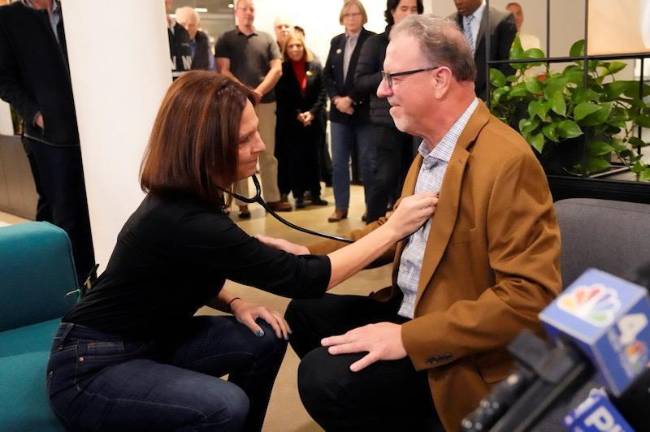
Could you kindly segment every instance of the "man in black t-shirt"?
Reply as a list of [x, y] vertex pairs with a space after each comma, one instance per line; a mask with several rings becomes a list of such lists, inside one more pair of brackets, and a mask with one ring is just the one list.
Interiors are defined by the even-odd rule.
[[[277, 160], [274, 155], [275, 146], [276, 104], [273, 90], [282, 73], [282, 64], [281, 55], [276, 43], [268, 33], [259, 31], [254, 28], [255, 8], [252, 0], [238, 0], [235, 5], [235, 12], [238, 27], [223, 34], [216, 44], [215, 53], [217, 68], [219, 72], [247, 86], [252, 89], [258, 102], [255, 108], [259, 121], [259, 131], [267, 149], [261, 154], [259, 162], [264, 197], [272, 209], [279, 211], [292, 211], [291, 205], [281, 201], [277, 181]], [[248, 178], [237, 183], [236, 191], [240, 194], [248, 196]], [[240, 218], [250, 218], [250, 213], [245, 203], [238, 203], [240, 208]]]

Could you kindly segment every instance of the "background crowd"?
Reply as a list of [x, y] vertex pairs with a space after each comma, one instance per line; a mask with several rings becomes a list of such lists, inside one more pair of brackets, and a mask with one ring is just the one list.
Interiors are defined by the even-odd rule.
[[[267, 146], [259, 168], [264, 198], [275, 211], [292, 211], [291, 195], [296, 209], [311, 205], [323, 206], [330, 204], [321, 197], [321, 182], [334, 188], [334, 210], [327, 221], [337, 222], [348, 217], [351, 183], [363, 183], [366, 212], [359, 217], [369, 223], [385, 215], [397, 197], [420, 139], [399, 131], [390, 117], [388, 100], [377, 97], [376, 90], [382, 78], [381, 72], [391, 28], [406, 16], [424, 13], [423, 0], [387, 0], [385, 14], [386, 30], [378, 35], [364, 28], [369, 18], [361, 0], [345, 0], [338, 19], [344, 31], [331, 39], [330, 50], [323, 64], [307, 46], [304, 28], [281, 15], [274, 20], [275, 37], [255, 28], [255, 6], [253, 0], [240, 0], [235, 3], [236, 28], [219, 36], [212, 53], [205, 34], [200, 31], [199, 15], [190, 7], [179, 8], [169, 20], [170, 48], [175, 74], [192, 69], [216, 70], [238, 80], [254, 90], [259, 97], [256, 109], [260, 122], [260, 131]], [[458, 22], [473, 50], [478, 67], [476, 82], [477, 95], [486, 97], [485, 13], [486, 5], [482, 0], [454, 0], [458, 13], [451, 17]], [[523, 19], [523, 12], [517, 3], [510, 3], [506, 12], [490, 8], [491, 59], [506, 59], [517, 30], [514, 21]], [[250, 218], [249, 206], [239, 202], [239, 218]], [[248, 195], [248, 180], [238, 183], [236, 191]], [[191, 52], [191, 62], [182, 63], [183, 52]], [[186, 28], [188, 35], [174, 31], [178, 27]], [[185, 50], [179, 48], [178, 38], [184, 40]], [[166, 1], [170, 13], [171, 0]], [[215, 57], [217, 62], [206, 61]]]

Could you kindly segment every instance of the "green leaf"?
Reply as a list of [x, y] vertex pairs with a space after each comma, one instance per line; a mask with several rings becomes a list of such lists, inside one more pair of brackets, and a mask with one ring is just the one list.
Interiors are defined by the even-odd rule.
[[625, 62], [614, 61], [609, 63], [607, 67], [609, 74], [614, 74], [622, 70], [627, 66]]
[[520, 120], [519, 124], [519, 128], [520, 132], [524, 135], [527, 135], [534, 131], [539, 125], [540, 123], [539, 119], [536, 117], [531, 118], [533, 119], [524, 118]]
[[525, 83], [519, 83], [512, 87], [512, 88], [510, 92], [510, 98], [523, 97], [528, 95], [529, 94], [527, 89]]
[[577, 69], [572, 69], [563, 73], [563, 74], [567, 79], [570, 82], [577, 85], [582, 85], [584, 81], [584, 71], [581, 69], [579, 69], [575, 68]]
[[637, 98], [639, 93], [639, 83], [635, 81], [623, 80], [615, 81], [605, 84], [604, 87], [608, 99], [615, 99], [625, 95], [632, 98]]
[[636, 148], [641, 148], [649, 146], [650, 144], [645, 142], [639, 138], [637, 137], [631, 137], [627, 140], [629, 144]]
[[639, 115], [633, 118], [634, 123], [640, 126], [645, 128], [649, 128], [650, 126], [650, 116], [646, 115]]
[[494, 106], [498, 105], [501, 100], [504, 96], [508, 94], [510, 88], [506, 87], [499, 87], [493, 91], [491, 95], [492, 97], [492, 105]]
[[620, 129], [625, 127], [625, 123], [628, 119], [627, 111], [622, 108], [618, 107], [613, 107], [612, 110], [607, 119], [607, 124], [615, 127]]
[[524, 53], [524, 57], [528, 59], [540, 59], [545, 58], [545, 54], [544, 53], [541, 49], [537, 48], [533, 48], [526, 50]]
[[580, 121], [587, 116], [599, 110], [600, 106], [592, 102], [582, 102], [575, 107], [574, 112], [574, 117], [576, 121]]
[[551, 105], [551, 109], [560, 116], [565, 117], [566, 115], [566, 103], [564, 99], [563, 93], [561, 91], [557, 91], [553, 96], [550, 101]]
[[609, 117], [613, 104], [610, 102], [606, 103], [598, 104], [598, 110], [593, 113], [588, 115], [578, 123], [582, 126], [595, 126], [602, 125], [606, 123]]
[[557, 131], [557, 124], [555, 123], [551, 123], [546, 125], [542, 128], [542, 132], [545, 137], [554, 142], [559, 142], [559, 137]]
[[520, 59], [524, 58], [524, 52], [519, 36], [516, 36], [512, 44], [509, 55], [510, 55], [509, 59]]
[[558, 127], [560, 134], [561, 138], [574, 138], [584, 134], [578, 124], [571, 120], [564, 120], [559, 122], [557, 127]]
[[550, 100], [558, 92], [563, 92], [564, 88], [565, 88], [568, 81], [567, 77], [561, 76], [555, 76], [547, 79], [544, 83], [545, 86], [544, 91], [545, 98]]
[[646, 167], [640, 174], [640, 179], [644, 181], [650, 181], [650, 167]]
[[541, 154], [543, 150], [545, 144], [544, 135], [541, 133], [539, 133], [530, 138], [530, 145]]
[[506, 78], [504, 73], [498, 69], [494, 68], [490, 68], [489, 75], [491, 85], [498, 88], [503, 87], [506, 85]]
[[593, 157], [595, 158], [590, 158], [580, 164], [582, 168], [587, 174], [591, 174], [601, 172], [607, 170], [610, 166], [610, 162], [602, 157]]
[[529, 93], [537, 95], [538, 94], [542, 94], [543, 90], [542, 86], [538, 79], [534, 77], [531, 77], [526, 79], [525, 84], [527, 89]]
[[589, 155], [596, 156], [608, 156], [614, 151], [614, 147], [608, 143], [604, 141], [590, 141], [585, 144], [586, 150]]
[[579, 57], [584, 56], [584, 49], [585, 43], [584, 39], [576, 41], [571, 47], [570, 50], [570, 56], [573, 57]]
[[615, 151], [619, 153], [626, 150], [627, 148], [623, 142], [619, 139], [617, 138], [613, 138], [615, 139], [612, 139], [611, 145], [614, 150]]
[[[526, 50], [524, 53], [524, 58], [529, 59], [542, 59], [546, 57], [544, 53], [541, 49], [537, 48], [533, 48]], [[533, 63], [528, 63], [526, 64], [527, 68], [530, 68], [535, 66], [539, 66], [544, 64], [544, 62], [531, 62]]]
[[594, 101], [598, 100], [599, 94], [594, 91], [590, 89], [579, 88], [573, 93], [572, 97], [572, 101], [577, 105], [583, 103], [583, 102]]
[[549, 106], [544, 102], [540, 100], [533, 100], [528, 106], [528, 112], [530, 117], [538, 116], [541, 120], [545, 121], [549, 119], [547, 115], [549, 108]]

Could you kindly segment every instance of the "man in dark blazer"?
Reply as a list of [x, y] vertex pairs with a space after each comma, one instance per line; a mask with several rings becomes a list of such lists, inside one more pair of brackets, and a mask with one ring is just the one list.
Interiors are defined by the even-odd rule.
[[[486, 75], [488, 66], [487, 61], [509, 59], [509, 52], [517, 32], [513, 15], [502, 12], [492, 7], [487, 7], [484, 0], [454, 0], [457, 12], [450, 16], [460, 27], [473, 50], [477, 73], [475, 81], [476, 94], [485, 101], [487, 97], [487, 86]], [[507, 64], [494, 65], [508, 76], [515, 71]], [[490, 36], [489, 43], [489, 56], [486, 58], [486, 34]]]
[[58, 0], [24, 0], [0, 8], [0, 97], [12, 105], [22, 116], [25, 127], [23, 142], [28, 155], [39, 197], [36, 219], [54, 223], [66, 231], [71, 240], [79, 282], [83, 281], [94, 265], [94, 259], [75, 109], [70, 78], [61, 6]]

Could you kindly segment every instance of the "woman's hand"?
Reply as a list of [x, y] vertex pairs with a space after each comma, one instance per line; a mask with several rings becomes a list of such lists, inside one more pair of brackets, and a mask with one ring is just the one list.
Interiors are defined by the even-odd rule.
[[314, 118], [314, 115], [309, 111], [307, 111], [300, 114], [301, 117], [302, 115], [302, 122], [304, 127], [306, 127], [310, 126]]
[[271, 310], [266, 307], [247, 302], [238, 298], [231, 302], [231, 310], [237, 321], [249, 328], [256, 336], [260, 337], [264, 336], [264, 331], [255, 321], [260, 318], [267, 322], [273, 329], [277, 337], [288, 340], [288, 336], [291, 331], [288, 324], [284, 319], [280, 313]]
[[353, 102], [351, 98], [347, 96], [342, 97], [341, 96], [333, 98], [333, 101], [337, 110], [344, 113], [351, 115], [354, 113]]
[[311, 253], [307, 247], [290, 242], [286, 240], [263, 235], [256, 235], [255, 237], [262, 243], [275, 249], [281, 250], [295, 255], [308, 255]]
[[396, 235], [396, 240], [399, 240], [416, 231], [433, 215], [438, 201], [437, 193], [429, 192], [424, 192], [402, 198], [385, 225], [393, 229]]

